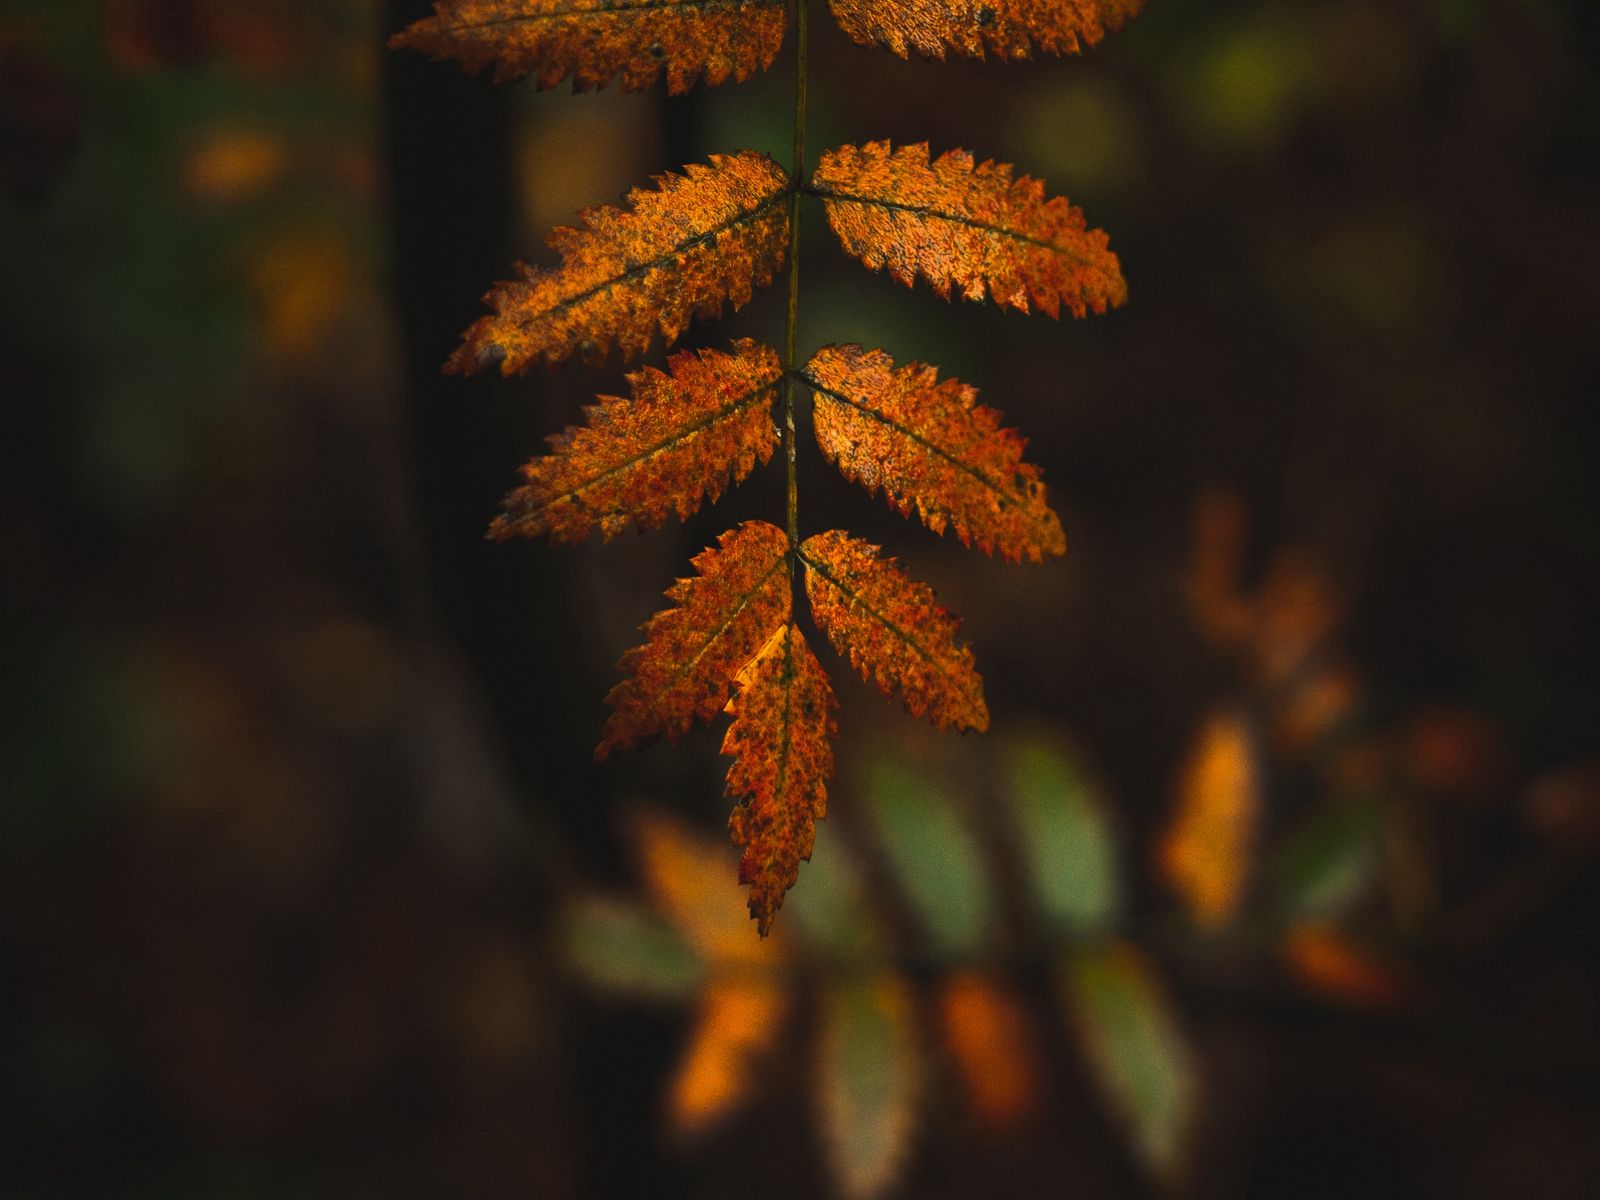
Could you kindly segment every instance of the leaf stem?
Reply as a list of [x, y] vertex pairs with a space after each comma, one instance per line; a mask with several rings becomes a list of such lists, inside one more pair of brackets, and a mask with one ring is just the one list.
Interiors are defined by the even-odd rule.
[[[790, 198], [790, 231], [788, 253], [788, 297], [785, 332], [783, 403], [784, 426], [782, 435], [786, 459], [787, 498], [787, 532], [792, 552], [798, 547], [798, 499], [793, 375], [796, 369], [799, 289], [800, 191], [804, 177], [804, 141], [807, 101], [807, 0], [795, 0], [796, 54], [793, 147]], [[795, 567], [791, 557], [791, 573]]]

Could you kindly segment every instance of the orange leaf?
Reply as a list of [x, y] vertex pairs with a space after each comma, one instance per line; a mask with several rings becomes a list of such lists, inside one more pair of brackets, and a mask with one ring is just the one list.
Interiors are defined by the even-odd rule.
[[972, 58], [983, 58], [987, 53], [1003, 59], [1028, 59], [1034, 47], [1052, 54], [1080, 53], [1084, 46], [1093, 46], [1108, 32], [1114, 32], [1142, 8], [1143, 0], [828, 0], [837, 24], [859, 45], [884, 47], [905, 59], [909, 49], [926, 58], [943, 59], [947, 50]]
[[836, 529], [808, 539], [799, 550], [806, 567], [806, 589], [815, 619], [839, 652], [888, 696], [898, 687], [908, 711], [917, 716], [927, 715], [939, 728], [987, 729], [989, 716], [971, 650], [954, 639], [960, 622], [936, 604], [933, 589], [908, 577], [892, 559], [879, 558], [876, 547]]
[[952, 379], [939, 383], [935, 369], [914, 363], [898, 370], [886, 352], [853, 346], [822, 348], [806, 366], [805, 375], [816, 396], [814, 430], [824, 455], [847, 476], [873, 492], [881, 487], [892, 506], [905, 516], [915, 507], [923, 522], [937, 534], [952, 526], [964, 544], [1017, 561], [1065, 553], [1065, 540], [1060, 521], [1047, 504], [1038, 468], [1021, 460], [1026, 441], [1014, 430], [1002, 428], [1000, 412], [976, 403], [977, 390]]
[[670, 344], [693, 319], [720, 316], [725, 300], [740, 308], [783, 264], [788, 236], [788, 176], [768, 156], [745, 151], [731, 156], [711, 155], [710, 165], [690, 164], [683, 175], [656, 176], [657, 190], [635, 189], [628, 194], [629, 211], [599, 205], [580, 214], [583, 228], [557, 228], [547, 239], [563, 258], [560, 267], [548, 269], [519, 265], [521, 279], [496, 285], [484, 300], [495, 311], [471, 326], [445, 370], [468, 374], [499, 365], [503, 374], [521, 373], [540, 360], [554, 366], [576, 355], [591, 363], [601, 361], [614, 343], [626, 359], [644, 351], [658, 327]]
[[758, 461], [767, 462], [778, 439], [769, 408], [783, 373], [775, 352], [746, 338], [735, 343], [733, 355], [711, 350], [677, 353], [668, 360], [668, 373], [650, 367], [629, 376], [633, 400], [602, 396], [587, 412], [590, 423], [550, 438], [554, 452], [524, 466], [525, 483], [505, 498], [506, 511], [491, 524], [490, 535], [499, 539], [548, 533], [558, 542], [579, 542], [598, 527], [606, 539], [634, 524], [643, 529], [658, 527], [672, 511], [684, 519], [699, 507], [703, 496], [715, 502], [728, 480], [741, 481]]
[[699, 576], [680, 580], [665, 594], [678, 605], [658, 613], [643, 627], [646, 643], [629, 650], [618, 664], [628, 677], [614, 687], [606, 699], [612, 710], [595, 757], [602, 760], [618, 749], [630, 749], [661, 733], [675, 740], [697, 719], [708, 720], [724, 707], [738, 672], [789, 617], [792, 590], [787, 569], [787, 534], [773, 525], [753, 520], [720, 536], [718, 548], [708, 548], [693, 560]]
[[1242, 902], [1260, 797], [1255, 748], [1247, 723], [1239, 713], [1216, 713], [1208, 718], [1186, 760], [1179, 779], [1177, 810], [1159, 848], [1159, 863], [1166, 881], [1177, 891], [1192, 915], [1204, 926], [1219, 927], [1232, 918]]
[[1021, 1004], [1014, 993], [992, 979], [973, 972], [960, 972], [949, 977], [942, 985], [939, 997], [939, 1018], [945, 1044], [969, 1096], [974, 1114], [990, 1129], [1013, 1125], [1032, 1109], [1038, 1090], [1033, 1064], [1035, 1052]]
[[571, 74], [577, 91], [601, 87], [617, 77], [624, 92], [640, 91], [652, 85], [665, 67], [670, 94], [688, 91], [703, 70], [707, 85], [719, 85], [731, 77], [741, 82], [772, 63], [782, 43], [787, 17], [782, 0], [436, 0], [434, 15], [391, 37], [389, 47], [419, 50], [438, 60], [457, 58], [472, 75], [494, 62], [496, 83], [534, 74], [538, 88], [552, 87]]
[[749, 920], [734, 901], [739, 894], [730, 869], [732, 852], [725, 840], [709, 838], [671, 818], [648, 810], [635, 813], [632, 823], [642, 880], [656, 908], [683, 938], [698, 959], [709, 968], [724, 968], [744, 979], [759, 978], [783, 961], [786, 947], [782, 936], [765, 940], [749, 937]]
[[1126, 284], [1104, 231], [1087, 229], [1082, 212], [1062, 198], [1045, 199], [1043, 183], [1025, 176], [1013, 179], [1013, 167], [988, 161], [978, 164], [965, 150], [953, 150], [931, 161], [926, 142], [894, 149], [885, 140], [823, 152], [811, 186], [824, 200], [828, 218], [844, 249], [873, 270], [884, 269], [909, 287], [919, 274], [946, 300], [954, 286], [966, 300], [981, 301], [987, 293], [996, 304], [1027, 312], [1033, 305], [1055, 317], [1063, 305], [1077, 317], [1119, 305], [1126, 299]]
[[1335, 926], [1323, 923], [1303, 923], [1292, 927], [1285, 935], [1281, 950], [1290, 974], [1302, 988], [1348, 1008], [1377, 1011], [1393, 1008], [1405, 1000], [1409, 990], [1407, 980], [1398, 968], [1380, 958]]
[[731, 812], [729, 826], [733, 842], [746, 848], [740, 864], [740, 882], [750, 886], [748, 906], [762, 936], [766, 936], [787, 891], [797, 880], [800, 862], [811, 858], [816, 820], [826, 816], [826, 781], [834, 770], [829, 738], [837, 729], [831, 713], [837, 705], [825, 675], [799, 630], [789, 622], [775, 630], [759, 654], [739, 672], [737, 693], [727, 706], [733, 717], [721, 750], [735, 759], [727, 776], [727, 794], [748, 798]]
[[679, 1133], [689, 1136], [699, 1134], [745, 1102], [755, 1090], [757, 1061], [775, 1040], [788, 1006], [787, 994], [772, 981], [755, 978], [713, 980], [699, 996], [695, 1031], [671, 1086], [669, 1109], [673, 1124]]

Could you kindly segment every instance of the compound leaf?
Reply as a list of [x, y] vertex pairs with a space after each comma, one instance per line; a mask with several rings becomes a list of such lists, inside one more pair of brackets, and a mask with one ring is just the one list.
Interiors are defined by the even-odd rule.
[[767, 934], [786, 893], [797, 880], [800, 862], [811, 858], [816, 820], [826, 816], [826, 781], [834, 772], [829, 738], [837, 729], [831, 712], [837, 705], [823, 670], [795, 625], [787, 622], [776, 629], [760, 652], [739, 672], [737, 693], [727, 706], [733, 717], [721, 750], [735, 759], [728, 772], [727, 793], [746, 799], [733, 810], [728, 823], [733, 842], [746, 848], [740, 864], [740, 882], [750, 887], [748, 904], [762, 937]]
[[669, 93], [685, 93], [703, 72], [707, 85], [719, 85], [731, 77], [740, 82], [771, 64], [781, 46], [786, 23], [784, 0], [437, 0], [434, 16], [418, 21], [390, 39], [389, 47], [419, 50], [437, 60], [457, 58], [472, 75], [494, 62], [496, 83], [533, 75], [539, 88], [550, 88], [572, 74], [576, 91], [602, 87], [615, 78], [624, 92], [644, 90], [666, 70]]
[[554, 366], [574, 356], [598, 363], [615, 344], [626, 359], [644, 351], [658, 328], [670, 344], [694, 318], [715, 318], [728, 300], [738, 309], [771, 280], [784, 261], [789, 227], [787, 173], [767, 156], [744, 150], [732, 156], [711, 155], [710, 165], [689, 164], [682, 175], [656, 176], [657, 190], [633, 189], [627, 197], [628, 210], [599, 205], [580, 214], [582, 228], [557, 228], [547, 240], [563, 259], [559, 267], [548, 269], [519, 264], [520, 279], [496, 285], [484, 300], [494, 311], [471, 326], [445, 370], [469, 374], [498, 365], [504, 375], [521, 373], [540, 360]]
[[665, 594], [677, 604], [655, 615], [643, 628], [645, 643], [628, 651], [618, 665], [627, 677], [613, 688], [606, 700], [614, 711], [607, 722], [595, 758], [604, 759], [616, 750], [633, 748], [662, 732], [674, 740], [697, 720], [710, 720], [724, 707], [738, 672], [788, 618], [792, 599], [787, 565], [788, 535], [768, 522], [751, 521], [720, 536], [718, 547], [708, 548], [693, 560], [698, 576], [680, 580]]
[[892, 559], [878, 557], [877, 548], [836, 529], [807, 539], [799, 551], [805, 566], [805, 586], [817, 624], [860, 673], [888, 696], [898, 689], [909, 713], [928, 717], [939, 728], [987, 730], [989, 715], [971, 650], [955, 640], [959, 622], [936, 603], [932, 588], [907, 576]]
[[987, 295], [998, 305], [1028, 312], [1034, 306], [1055, 317], [1063, 306], [1078, 317], [1122, 304], [1126, 298], [1126, 284], [1104, 231], [1087, 229], [1083, 213], [1062, 197], [1046, 199], [1043, 183], [1025, 176], [1014, 178], [1012, 166], [988, 161], [978, 164], [965, 150], [952, 150], [931, 161], [926, 142], [893, 149], [887, 140], [823, 152], [811, 188], [823, 198], [829, 221], [845, 250], [873, 270], [884, 269], [909, 287], [919, 275], [945, 300], [955, 288], [965, 300], [981, 301]]
[[906, 59], [909, 50], [926, 58], [943, 59], [947, 51], [973, 58], [1027, 59], [1035, 48], [1051, 54], [1071, 54], [1098, 43], [1107, 32], [1114, 32], [1141, 10], [1144, 0], [828, 0], [839, 28], [860, 45], [881, 46]]
[[578, 542], [598, 528], [607, 539], [632, 525], [645, 529], [658, 527], [672, 511], [686, 519], [706, 497], [715, 502], [729, 480], [742, 481], [758, 461], [767, 462], [779, 438], [769, 410], [783, 372], [773, 350], [746, 339], [735, 342], [733, 355], [708, 349], [671, 356], [666, 373], [651, 367], [629, 375], [632, 400], [603, 396], [587, 410], [589, 424], [551, 437], [552, 453], [529, 462], [522, 471], [526, 482], [505, 497], [505, 512], [491, 524], [490, 535], [500, 539], [549, 533], [556, 542]]
[[815, 395], [813, 427], [822, 453], [848, 477], [873, 492], [881, 487], [890, 504], [905, 516], [914, 510], [936, 534], [951, 526], [964, 544], [1015, 561], [1036, 561], [1065, 553], [1065, 538], [1058, 516], [1049, 508], [1038, 468], [1021, 460], [1026, 441], [1015, 430], [1003, 428], [999, 411], [976, 403], [977, 390], [954, 379], [938, 382], [936, 369], [914, 363], [897, 370], [887, 353], [853, 345], [824, 347], [809, 361], [804, 374]]

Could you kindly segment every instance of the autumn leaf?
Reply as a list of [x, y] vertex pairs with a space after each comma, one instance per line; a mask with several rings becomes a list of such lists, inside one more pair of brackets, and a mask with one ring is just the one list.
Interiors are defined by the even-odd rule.
[[786, 21], [784, 0], [437, 0], [434, 16], [419, 21], [390, 39], [390, 48], [419, 50], [437, 60], [457, 58], [472, 75], [494, 62], [496, 83], [533, 75], [539, 88], [553, 87], [571, 74], [577, 91], [600, 87], [617, 78], [624, 92], [644, 90], [666, 70], [669, 94], [687, 92], [702, 73], [708, 85], [716, 86], [731, 77], [740, 82], [771, 65], [782, 43]]
[[1051, 54], [1079, 53], [1086, 46], [1093, 46], [1108, 32], [1114, 32], [1142, 8], [1143, 0], [828, 0], [839, 28], [860, 45], [885, 47], [904, 59], [910, 50], [926, 58], [943, 59], [947, 51], [978, 59], [990, 54], [1003, 59], [1028, 59], [1035, 48]]
[[938, 996], [938, 1021], [943, 1040], [976, 1116], [985, 1127], [996, 1129], [1013, 1125], [1033, 1109], [1039, 1088], [1034, 1066], [1036, 1053], [1025, 1012], [1017, 993], [997, 980], [972, 970], [953, 973], [941, 983]]
[[945, 300], [955, 287], [964, 299], [980, 301], [987, 295], [998, 305], [1028, 312], [1034, 306], [1055, 317], [1063, 306], [1078, 317], [1122, 304], [1126, 298], [1126, 284], [1104, 231], [1087, 229], [1082, 212], [1060, 197], [1046, 199], [1043, 183], [1025, 176], [1013, 178], [1013, 167], [988, 161], [978, 164], [965, 150], [953, 150], [931, 161], [926, 142], [892, 149], [887, 140], [823, 152], [811, 188], [822, 197], [829, 221], [845, 250], [873, 270], [884, 269], [909, 287], [919, 275]]
[[740, 864], [740, 882], [750, 887], [748, 905], [762, 936], [767, 935], [787, 890], [797, 882], [800, 861], [811, 858], [816, 820], [826, 816], [826, 781], [834, 770], [829, 738], [837, 729], [831, 712], [837, 705], [825, 675], [797, 627], [787, 622], [774, 631], [764, 647], [739, 673], [737, 693], [727, 706], [733, 717], [721, 750], [734, 758], [727, 777], [727, 794], [747, 798], [730, 814], [729, 827], [734, 843], [746, 848]]
[[836, 529], [808, 539], [799, 550], [806, 568], [805, 586], [817, 624], [860, 673], [888, 696], [898, 689], [909, 713], [928, 717], [940, 728], [986, 730], [989, 716], [971, 650], [955, 640], [959, 622], [935, 602], [933, 589], [908, 577], [892, 559], [879, 558], [876, 547]]
[[627, 677], [613, 688], [606, 700], [614, 711], [607, 722], [595, 757], [602, 760], [618, 749], [630, 749], [661, 733], [675, 740], [697, 720], [709, 720], [724, 708], [737, 674], [789, 617], [792, 590], [786, 565], [788, 535], [773, 525], [753, 520], [720, 536], [718, 547], [707, 549], [694, 559], [697, 577], [680, 580], [665, 594], [677, 605], [656, 614], [643, 628], [645, 643], [628, 651], [618, 665]]
[[669, 358], [667, 373], [650, 367], [628, 376], [633, 398], [604, 397], [587, 411], [589, 427], [573, 427], [551, 438], [553, 452], [524, 466], [525, 483], [505, 498], [505, 512], [491, 524], [490, 535], [500, 539], [549, 533], [556, 542], [579, 542], [597, 528], [608, 538], [630, 526], [654, 529], [672, 512], [685, 519], [707, 498], [715, 502], [729, 480], [742, 481], [758, 461], [767, 462], [779, 438], [769, 411], [783, 372], [773, 350], [746, 339], [735, 342], [733, 355], [711, 350], [680, 353]]
[[1001, 413], [976, 403], [977, 390], [952, 379], [938, 382], [936, 369], [913, 363], [897, 370], [886, 352], [853, 346], [826, 346], [809, 361], [803, 375], [815, 394], [813, 426], [822, 453], [847, 476], [872, 491], [881, 488], [892, 506], [904, 516], [914, 510], [936, 534], [951, 526], [964, 544], [1016, 561], [1064, 554], [1065, 540], [1058, 516], [1048, 507], [1038, 468], [1021, 460], [1026, 441], [1015, 431], [1001, 427]]
[[671, 344], [692, 319], [717, 317], [728, 300], [738, 309], [751, 298], [754, 288], [768, 284], [784, 261], [789, 230], [787, 173], [767, 156], [747, 150], [731, 156], [711, 155], [710, 165], [690, 164], [683, 175], [656, 176], [657, 190], [635, 189], [627, 195], [628, 210], [599, 205], [580, 214], [582, 228], [557, 228], [547, 240], [563, 259], [559, 267], [548, 269], [519, 265], [521, 279], [496, 285], [484, 300], [494, 311], [472, 326], [445, 369], [467, 375], [497, 365], [505, 375], [523, 372], [540, 360], [554, 366], [576, 355], [589, 362], [600, 362], [615, 344], [626, 359], [644, 351], [658, 328]]
[[1233, 918], [1243, 899], [1260, 800], [1254, 740], [1242, 714], [1220, 711], [1208, 717], [1186, 759], [1179, 778], [1176, 812], [1159, 848], [1159, 864], [1165, 878], [1200, 924], [1215, 929]]
[[669, 1092], [669, 1111], [675, 1131], [686, 1136], [697, 1136], [746, 1102], [755, 1091], [759, 1080], [755, 1068], [775, 1041], [791, 1001], [777, 981], [758, 977], [731, 977], [710, 981], [698, 998], [694, 1030]]

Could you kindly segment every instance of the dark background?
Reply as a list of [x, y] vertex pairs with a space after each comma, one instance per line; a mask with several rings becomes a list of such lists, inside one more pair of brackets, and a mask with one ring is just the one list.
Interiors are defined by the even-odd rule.
[[[621, 389], [617, 363], [504, 382], [437, 375], [487, 286], [576, 210], [715, 150], [787, 147], [790, 71], [675, 99], [501, 87], [381, 46], [426, 3], [7, 0], [0, 16], [0, 543], [5, 549], [0, 737], [0, 941], [5, 950], [0, 1193], [19, 1196], [546, 1195], [651, 1197], [826, 1194], [797, 1043], [732, 1125], [694, 1147], [661, 1135], [660, 1094], [684, 1034], [678, 1013], [597, 1002], [568, 976], [546, 935], [561, 897], [633, 878], [618, 814], [644, 801], [716, 830], [725, 811], [714, 731], [598, 768], [590, 760], [616, 658], [689, 555], [730, 524], [781, 505], [779, 463], [684, 525], [573, 550], [481, 539], [516, 466], [595, 392]], [[1252, 972], [1224, 979], [1164, 952], [1208, 1082], [1190, 1178], [1194, 1195], [1577, 1197], [1600, 1194], [1600, 965], [1594, 953], [1600, 745], [1595, 394], [1600, 390], [1600, 17], [1582, 0], [1345, 0], [1195, 4], [1152, 0], [1148, 13], [1082, 59], [1021, 64], [902, 62], [852, 46], [813, 4], [811, 146], [886, 137], [1018, 162], [1110, 231], [1132, 291], [1123, 311], [1077, 323], [942, 303], [844, 260], [814, 211], [803, 226], [801, 347], [856, 339], [961, 376], [1026, 432], [1069, 532], [1067, 558], [1040, 568], [994, 563], [934, 537], [845, 485], [802, 443], [802, 523], [808, 532], [847, 523], [936, 584], [977, 650], [997, 728], [1043, 722], [1072, 736], [1106, 779], [1129, 843], [1140, 913], [1172, 909], [1146, 849], [1169, 814], [1174, 774], [1200, 717], [1224, 700], [1271, 706], [1246, 658], [1207, 639], [1184, 597], [1197, 503], [1224, 493], [1248, 515], [1247, 581], [1287, 546], [1317, 559], [1341, 613], [1325, 643], [1362, 678], [1362, 720], [1392, 748], [1441, 714], [1462, 769], [1433, 789], [1411, 846], [1427, 879], [1398, 946], [1427, 999], [1403, 1010], [1351, 1013]], [[1061, 1045], [1050, 1044], [1055, 1083], [1028, 1126], [1002, 1141], [976, 1136], [935, 1099], [899, 1194], [962, 1196], [997, 1186], [1121, 1197], [1147, 1191]], [[913, 755], [932, 742], [827, 654], [842, 705], [834, 810], [845, 821], [860, 763], [888, 738]], [[781, 330], [780, 288], [685, 345]], [[1304, 796], [1269, 788], [1261, 822], [1276, 829]]]

